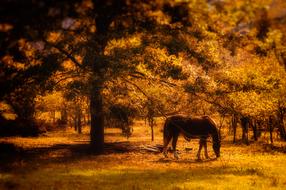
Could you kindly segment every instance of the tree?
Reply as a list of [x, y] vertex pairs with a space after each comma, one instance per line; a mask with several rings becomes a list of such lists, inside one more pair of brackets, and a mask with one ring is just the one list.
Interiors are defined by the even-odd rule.
[[[161, 10], [160, 3], [148, 4], [138, 1], [141, 3], [136, 4], [121, 0], [122, 1], [97, 1], [93, 1], [94, 9], [91, 10], [93, 13], [91, 17], [92, 21], [91, 24], [94, 24], [96, 29], [95, 32], [85, 31], [87, 35], [87, 40], [84, 44], [86, 48], [85, 49], [82, 63], [79, 63], [75, 57], [65, 49], [58, 45], [53, 43], [51, 44], [55, 47], [69, 58], [74, 61], [77, 66], [81, 69], [87, 69], [90, 73], [89, 83], [90, 85], [90, 96], [91, 128], [90, 136], [92, 149], [96, 152], [102, 152], [104, 143], [104, 120], [103, 99], [102, 90], [107, 81], [125, 75], [134, 76], [138, 75], [138, 66], [142, 60], [140, 60], [140, 56], [135, 57], [133, 62], [127, 63], [124, 56], [128, 56], [129, 57], [145, 50], [152, 52], [153, 51], [152, 47], [148, 47], [148, 44], [153, 41], [147, 38], [143, 39], [145, 42], [134, 47], [128, 48], [123, 47], [119, 48], [114, 48], [110, 53], [106, 52], [110, 41], [114, 39], [123, 39], [139, 32], [144, 36], [144, 33], [149, 27], [158, 25], [154, 17], [147, 15], [153, 12]], [[146, 69], [156, 71], [151, 65], [161, 69], [159, 63], [165, 61], [165, 59], [156, 59], [160, 62], [154, 63], [157, 56], [154, 58], [147, 55], [143, 60], [143, 64], [147, 65]], [[161, 74], [168, 74], [169, 68]], [[171, 60], [168, 64], [171, 65], [175, 62]], [[163, 51], [163, 55], [168, 55], [168, 53]]]
[[[115, 0], [87, 0], [67, 2], [47, 1], [41, 0], [39, 4], [34, 1], [19, 2], [4, 1], [2, 10], [5, 10], [1, 16], [6, 21], [0, 24], [1, 34], [4, 38], [0, 43], [1, 60], [4, 64], [0, 82], [5, 90], [0, 93], [1, 101], [26, 85], [44, 86], [43, 90], [54, 88], [63, 81], [71, 84], [76, 81], [84, 81], [86, 87], [83, 91], [88, 95], [91, 119], [91, 149], [100, 154], [104, 148], [104, 119], [106, 102], [118, 103], [110, 100], [114, 93], [105, 94], [105, 90], [112, 86], [120, 85], [127, 86], [127, 91], [136, 91], [142, 93], [148, 101], [155, 99], [158, 104], [151, 110], [162, 109], [171, 110], [171, 106], [162, 101], [163, 107], [156, 97], [157, 91], [162, 86], [173, 86], [181, 92], [182, 86], [187, 94], [180, 96], [185, 101], [188, 96], [197, 114], [216, 112], [233, 115], [256, 117], [260, 115], [267, 116], [276, 111], [283, 101], [277, 97], [284, 93], [282, 86], [285, 73], [281, 71], [281, 67], [284, 63], [285, 44], [282, 23], [269, 13], [265, 6], [274, 6], [267, 0], [259, 3], [240, 0], [233, 3], [226, 1], [171, 1]], [[20, 5], [30, 7], [30, 14], [25, 10], [19, 9]], [[14, 5], [23, 17], [17, 17], [13, 10]], [[155, 80], [157, 85], [154, 91], [150, 90]], [[138, 81], [147, 84], [147, 88], [137, 84]], [[170, 100], [174, 96], [162, 93]], [[270, 75], [265, 78], [265, 73], [270, 71]], [[270, 69], [274, 64], [275, 70]], [[32, 21], [31, 16], [37, 18]], [[37, 17], [39, 12], [43, 13]]]

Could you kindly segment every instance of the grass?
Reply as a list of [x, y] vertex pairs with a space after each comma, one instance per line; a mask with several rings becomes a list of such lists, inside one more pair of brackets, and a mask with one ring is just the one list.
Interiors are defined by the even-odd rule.
[[[179, 139], [178, 148], [180, 151], [180, 159], [176, 161], [170, 153], [169, 158], [165, 158], [160, 154], [158, 154], [136, 150], [123, 152], [109, 151], [102, 155], [93, 155], [86, 153], [88, 145], [88, 129], [86, 128], [83, 134], [79, 135], [71, 130], [50, 132], [44, 136], [36, 138], [22, 138], [18, 137], [4, 138], [0, 139], [0, 142], [14, 143], [21, 151], [16, 153], [10, 154], [4, 152], [0, 153], [0, 189], [113, 189], [168, 189], [172, 190], [191, 189], [285, 189], [286, 185], [286, 157], [284, 153], [270, 149], [266, 149], [262, 143], [254, 143], [249, 146], [241, 145], [234, 145], [226, 139], [222, 142], [222, 156], [218, 159], [211, 159], [200, 162], [195, 161], [195, 157], [198, 147], [197, 140], [192, 140], [190, 144], [183, 139]], [[120, 135], [120, 131], [113, 129], [106, 129], [106, 142], [125, 142], [134, 145], [139, 146], [143, 144], [161, 144], [162, 139], [162, 135], [158, 127], [155, 133], [155, 142], [150, 141], [149, 129], [143, 122], [137, 122], [134, 128], [134, 135], [128, 140]], [[183, 151], [185, 147], [191, 147], [195, 149], [190, 152]], [[212, 158], [215, 157], [210, 147], [209, 152]]]

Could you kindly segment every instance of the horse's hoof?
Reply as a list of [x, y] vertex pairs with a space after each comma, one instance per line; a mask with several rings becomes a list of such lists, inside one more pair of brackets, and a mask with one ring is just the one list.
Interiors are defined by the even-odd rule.
[[179, 158], [178, 154], [176, 153], [175, 152], [174, 157], [177, 161]]
[[168, 155], [165, 153], [163, 153], [164, 157], [167, 158], [168, 158]]
[[201, 162], [202, 162], [202, 159], [200, 158], [198, 158], [194, 161]]

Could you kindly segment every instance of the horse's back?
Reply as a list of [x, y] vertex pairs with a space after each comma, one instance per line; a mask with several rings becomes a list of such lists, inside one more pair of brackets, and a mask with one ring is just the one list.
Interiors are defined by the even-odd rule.
[[165, 130], [170, 130], [176, 133], [182, 132], [183, 131], [189, 135], [187, 136], [206, 136], [210, 134], [214, 130], [215, 126], [215, 124], [213, 120], [208, 116], [194, 117], [190, 117], [182, 115], [176, 115], [168, 117], [165, 123]]

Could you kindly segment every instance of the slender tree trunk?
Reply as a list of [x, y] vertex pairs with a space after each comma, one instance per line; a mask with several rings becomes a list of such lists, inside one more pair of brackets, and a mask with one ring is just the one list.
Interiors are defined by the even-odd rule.
[[153, 143], [154, 139], [154, 132], [153, 123], [151, 126], [151, 140]]
[[82, 117], [80, 105], [77, 105], [76, 112], [76, 117], [77, 127], [77, 131], [80, 135], [82, 132], [82, 128], [81, 115]]
[[248, 137], [249, 120], [249, 118], [247, 117], [243, 117], [241, 118], [242, 134], [242, 142], [243, 142], [248, 145], [249, 144]]
[[233, 115], [232, 117], [232, 121], [233, 135], [233, 143], [237, 142], [236, 141], [236, 137], [237, 125], [237, 119], [236, 115]]
[[77, 131], [80, 135], [82, 133], [82, 129], [81, 118], [79, 117], [77, 121]]
[[92, 89], [90, 95], [90, 107], [91, 123], [90, 136], [91, 142], [90, 140], [91, 150], [94, 152], [99, 154], [103, 152], [104, 150], [104, 124], [103, 103], [102, 90], [102, 84], [97, 82], [98, 81], [94, 81], [92, 84]]
[[55, 126], [56, 122], [56, 111], [51, 111], [52, 118], [52, 122]]
[[274, 121], [272, 117], [270, 115], [268, 125], [269, 130], [270, 140], [271, 144], [273, 144], [273, 135], [274, 125]]
[[252, 122], [253, 134], [254, 141], [257, 141], [258, 140], [258, 136], [257, 123], [254, 119]]
[[278, 115], [278, 126], [280, 137], [283, 141], [286, 141], [286, 132], [284, 124], [284, 113], [285, 115], [283, 108], [279, 108]]
[[85, 113], [84, 112], [82, 116], [83, 118], [83, 124], [86, 125], [87, 125], [87, 118]]
[[273, 143], [273, 129], [272, 128], [274, 127], [270, 126], [269, 127], [270, 141], [272, 145]]
[[72, 128], [73, 117], [69, 114], [68, 115], [68, 126]]
[[91, 120], [90, 115], [90, 111], [88, 111], [87, 114], [87, 125], [90, 125], [90, 118]]
[[74, 120], [74, 130], [77, 131], [77, 123], [78, 125], [77, 121], [77, 117], [75, 113], [73, 120]]
[[151, 140], [154, 141], [154, 120], [152, 117], [149, 121], [149, 123], [151, 130]]
[[149, 102], [147, 102], [147, 109], [148, 113], [147, 114], [147, 118], [149, 125], [151, 129], [151, 140], [154, 141], [154, 126], [155, 122], [154, 118], [155, 114], [154, 108], [155, 110], [154, 106], [154, 102], [152, 100]]
[[66, 108], [63, 108], [61, 111], [61, 122], [64, 126], [65, 125], [68, 123], [68, 116]]
[[237, 125], [233, 126], [233, 143], [236, 143], [236, 135]]

